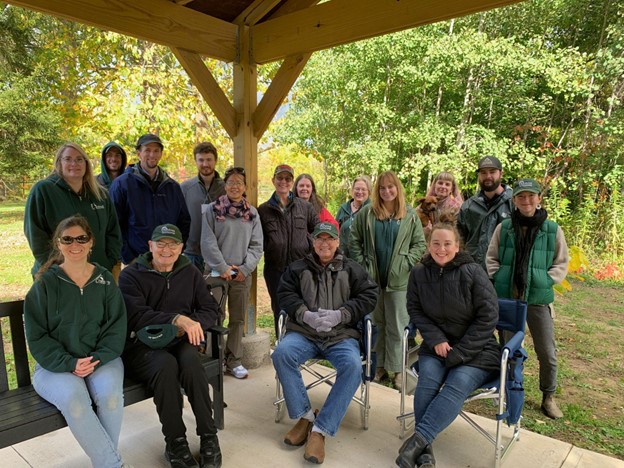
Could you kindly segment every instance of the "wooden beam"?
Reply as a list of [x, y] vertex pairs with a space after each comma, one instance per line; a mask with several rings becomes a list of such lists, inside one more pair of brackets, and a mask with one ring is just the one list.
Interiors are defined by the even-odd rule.
[[217, 118], [231, 138], [235, 138], [237, 131], [236, 114], [234, 108], [212, 74], [198, 54], [188, 51], [182, 49], [172, 48], [172, 51], [186, 71], [190, 78], [212, 110]]
[[315, 51], [343, 44], [466, 15], [477, 12], [513, 4], [522, 0], [358, 0], [334, 0], [317, 5], [257, 24], [252, 29], [254, 60], [258, 63], [266, 63], [302, 53]]
[[321, 0], [287, 0], [280, 8], [271, 15], [271, 19], [272, 19], [292, 13], [309, 7], [318, 3]]
[[257, 23], [269, 13], [281, 0], [255, 0], [252, 4], [243, 11], [233, 22], [234, 24], [251, 26]]
[[179, 5], [185, 5], [192, 2], [194, 0], [170, 0]]
[[200, 54], [229, 62], [236, 58], [238, 27], [232, 24], [179, 5], [167, 0], [6, 0], [7, 3], [85, 24], [169, 46], [191, 50]]
[[308, 61], [312, 54], [307, 53], [293, 57], [289, 57], [285, 59], [259, 104], [253, 116], [255, 138], [260, 139], [285, 98]]

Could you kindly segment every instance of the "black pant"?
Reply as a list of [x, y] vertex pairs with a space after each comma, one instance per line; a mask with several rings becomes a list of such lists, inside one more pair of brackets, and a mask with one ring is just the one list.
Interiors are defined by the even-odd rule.
[[167, 442], [179, 437], [185, 437], [186, 429], [182, 419], [183, 401], [180, 386], [184, 389], [192, 408], [197, 423], [197, 435], [212, 434], [217, 433], [212, 414], [212, 405], [209, 393], [209, 383], [204, 369], [200, 361], [198, 350], [187, 341], [182, 341], [171, 347], [163, 349], [152, 349], [140, 342], [135, 343], [127, 347], [123, 355], [126, 375], [135, 380], [145, 382], [154, 393], [154, 401], [162, 427], [162, 431]]
[[284, 271], [283, 269], [279, 269], [269, 264], [268, 266], [265, 262], [264, 271], [264, 277], [269, 295], [271, 300], [271, 306], [274, 317], [274, 326], [276, 334], [278, 338], [278, 321], [280, 310], [277, 292], [281, 277]]

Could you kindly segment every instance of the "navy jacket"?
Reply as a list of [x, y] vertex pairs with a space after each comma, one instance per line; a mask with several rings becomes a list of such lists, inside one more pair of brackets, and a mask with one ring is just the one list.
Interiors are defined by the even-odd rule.
[[190, 226], [190, 216], [179, 184], [160, 169], [164, 177], [154, 192], [150, 186], [144, 176], [139, 172], [138, 165], [130, 165], [124, 173], [115, 179], [111, 185], [109, 193], [117, 212], [123, 240], [123, 245], [121, 254], [123, 263], [128, 264], [138, 256], [148, 251], [148, 242], [155, 227], [162, 224], [170, 223], [176, 225], [181, 231], [185, 243], [188, 237]]

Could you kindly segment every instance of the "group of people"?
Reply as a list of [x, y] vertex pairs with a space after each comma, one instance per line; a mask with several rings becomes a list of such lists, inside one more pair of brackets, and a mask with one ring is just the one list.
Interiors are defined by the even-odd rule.
[[[26, 205], [25, 232], [35, 258], [34, 283], [25, 300], [26, 334], [37, 365], [33, 382], [38, 394], [58, 407], [94, 466], [124, 466], [117, 447], [123, 410], [123, 372], [152, 388], [165, 442], [165, 455], [172, 467], [219, 467], [222, 461], [207, 383], [197, 350], [207, 329], [223, 318], [208, 287], [220, 286], [227, 296], [228, 324], [225, 370], [239, 380], [249, 375], [242, 363], [242, 340], [252, 274], [264, 252], [264, 275], [276, 323], [282, 309], [288, 316], [285, 333], [272, 355], [291, 419], [299, 420], [283, 439], [287, 445], [305, 445], [304, 459], [321, 464], [325, 457], [325, 437], [335, 435], [361, 379], [358, 323], [369, 312], [377, 329], [375, 381], [394, 375], [394, 385], [401, 387], [401, 335], [409, 320], [415, 324], [423, 339], [420, 351], [420, 377], [414, 401], [416, 431], [399, 450], [398, 466], [435, 466], [431, 442], [458, 414], [464, 396], [487, 380], [498, 366], [500, 348], [493, 335], [497, 319], [497, 296], [529, 300], [529, 324], [540, 363], [540, 387], [545, 396], [541, 407], [549, 417], [562, 417], [552, 397], [556, 388], [556, 364], [552, 304], [552, 285], [563, 280], [567, 269], [567, 248], [561, 230], [540, 206], [541, 186], [532, 179], [518, 181], [513, 190], [502, 184], [502, 164], [493, 156], [482, 158], [477, 169], [480, 192], [463, 203], [453, 175], [444, 171], [433, 181], [431, 190], [448, 219], [423, 227], [415, 209], [408, 204], [401, 180], [391, 170], [376, 176], [374, 186], [366, 175], [353, 180], [350, 200], [341, 205], [335, 218], [329, 213], [309, 173], [298, 176], [287, 163], [276, 166], [272, 179], [275, 192], [256, 209], [247, 202], [245, 169], [230, 166], [222, 178], [216, 170], [218, 150], [206, 141], [193, 148], [198, 175], [178, 185], [159, 165], [165, 146], [156, 134], [144, 134], [136, 144], [137, 163], [129, 165], [124, 148], [112, 141], [101, 150], [101, 173], [96, 180], [87, 154], [77, 143], [64, 144], [57, 153], [52, 175], [33, 186]], [[338, 378], [320, 411], [311, 407], [298, 366], [318, 354], [338, 368]], [[182, 413], [182, 386], [195, 415], [200, 443], [199, 464], [189, 449]], [[150, 343], [146, 329], [156, 326], [173, 330], [164, 342]]]

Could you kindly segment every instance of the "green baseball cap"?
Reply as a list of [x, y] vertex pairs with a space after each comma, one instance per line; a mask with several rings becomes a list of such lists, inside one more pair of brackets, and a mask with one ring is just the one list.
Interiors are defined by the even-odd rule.
[[162, 349], [171, 343], [176, 337], [178, 330], [178, 326], [171, 324], [166, 324], [162, 325], [149, 325], [139, 330], [136, 334], [137, 338], [152, 349]]
[[164, 224], [156, 227], [152, 233], [151, 240], [154, 241], [158, 241], [165, 238], [169, 238], [175, 240], [179, 242], [183, 242], [182, 235], [180, 229], [176, 226], [172, 224]]
[[513, 196], [515, 196], [522, 192], [526, 192], [525, 191], [534, 193], [539, 194], [541, 193], [541, 185], [534, 179], [520, 179], [514, 184], [513, 191]]
[[316, 239], [320, 234], [325, 233], [331, 236], [332, 238], [337, 239], [339, 236], [338, 230], [334, 224], [326, 222], [321, 222], [316, 225], [312, 235]]

